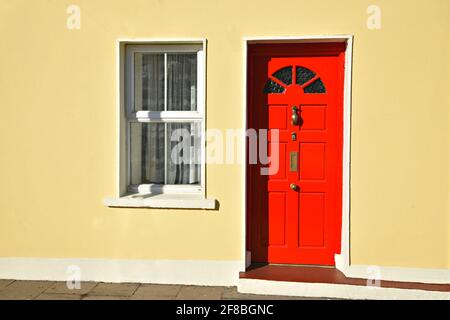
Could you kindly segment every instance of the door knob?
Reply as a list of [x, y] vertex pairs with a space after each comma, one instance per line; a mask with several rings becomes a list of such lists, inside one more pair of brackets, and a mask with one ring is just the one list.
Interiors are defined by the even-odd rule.
[[294, 191], [298, 191], [299, 189], [298, 185], [297, 185], [293, 183], [290, 184], [290, 189]]
[[293, 106], [292, 109], [292, 115], [291, 120], [292, 118], [291, 124], [294, 125], [298, 125], [299, 123], [299, 118], [297, 113], [298, 109], [296, 106]]

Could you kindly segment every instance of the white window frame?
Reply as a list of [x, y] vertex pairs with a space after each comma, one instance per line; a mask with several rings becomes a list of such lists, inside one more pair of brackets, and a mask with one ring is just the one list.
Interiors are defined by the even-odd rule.
[[[119, 190], [120, 196], [124, 195], [124, 191], [128, 194], [148, 194], [152, 193], [163, 194], [197, 194], [205, 196], [205, 176], [206, 172], [205, 165], [205, 111], [206, 53], [206, 41], [155, 41], [157, 42], [135, 43], [126, 43], [122, 51], [125, 55], [123, 72], [123, 89], [124, 96], [122, 108], [124, 124], [123, 128], [125, 136], [125, 147], [122, 151], [126, 153], [124, 158], [122, 155], [121, 159], [125, 158], [125, 168], [122, 167], [122, 171], [125, 171], [125, 178], [123, 172], [118, 175], [125, 179], [126, 183], [119, 186]], [[130, 140], [131, 138], [130, 127], [131, 122], [140, 122], [144, 123], [155, 122], [161, 122], [165, 123], [176, 122], [195, 122], [200, 123], [201, 136], [200, 151], [200, 183], [196, 185], [143, 184], [137, 185], [131, 185], [131, 165]], [[133, 57], [136, 52], [144, 52], [161, 53], [165, 54], [165, 61], [167, 58], [167, 53], [197, 52], [197, 111], [163, 111], [159, 112], [151, 111], [134, 111], [134, 61]], [[165, 105], [167, 105], [167, 63], [165, 63], [165, 101]], [[166, 152], [166, 158], [165, 165], [167, 165], [167, 149]]]

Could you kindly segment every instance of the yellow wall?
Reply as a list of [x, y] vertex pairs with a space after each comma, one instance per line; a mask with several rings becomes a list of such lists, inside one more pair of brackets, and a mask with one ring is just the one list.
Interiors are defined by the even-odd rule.
[[[243, 36], [292, 36], [334, 34], [355, 34], [354, 53], [351, 176], [351, 263], [414, 267], [450, 268], [449, 182], [450, 178], [450, 93], [450, 33], [450, 2], [446, 0], [389, 1], [341, 0], [225, 1], [63, 0], [0, 0], [0, 94], [1, 116], [0, 137], [0, 257], [76, 257], [158, 259], [225, 259], [236, 260], [241, 259], [242, 167], [209, 165], [207, 169], [207, 194], [220, 200], [220, 211], [125, 209], [113, 209], [102, 206], [103, 197], [115, 195], [116, 143], [115, 41], [119, 38], [208, 38], [207, 128], [242, 128], [243, 65], [242, 54]], [[382, 30], [369, 31], [366, 26], [366, 7], [374, 2], [382, 8]], [[66, 7], [73, 2], [81, 7], [81, 31], [66, 30]]]

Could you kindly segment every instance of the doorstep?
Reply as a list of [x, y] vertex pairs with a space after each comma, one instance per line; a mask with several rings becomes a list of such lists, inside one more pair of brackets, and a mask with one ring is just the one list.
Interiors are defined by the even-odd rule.
[[242, 293], [265, 294], [292, 296], [318, 297], [353, 299], [443, 299], [450, 300], [450, 284], [429, 284], [406, 282], [384, 281], [379, 282], [380, 286], [370, 286], [367, 279], [348, 278], [336, 268], [308, 266], [266, 265], [252, 265], [244, 272], [240, 272], [238, 283], [238, 291]]

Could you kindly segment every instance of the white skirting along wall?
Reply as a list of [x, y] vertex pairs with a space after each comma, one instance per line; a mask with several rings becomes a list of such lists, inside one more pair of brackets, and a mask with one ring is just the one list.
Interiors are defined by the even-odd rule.
[[68, 259], [34, 258], [0, 258], [0, 279], [33, 280], [66, 281], [74, 276], [74, 272], [79, 271], [80, 281], [114, 282], [118, 283], [123, 282], [149, 283], [172, 284], [199, 285], [235, 286], [243, 265], [241, 261], [193, 260], [122, 260], [100, 259]]

